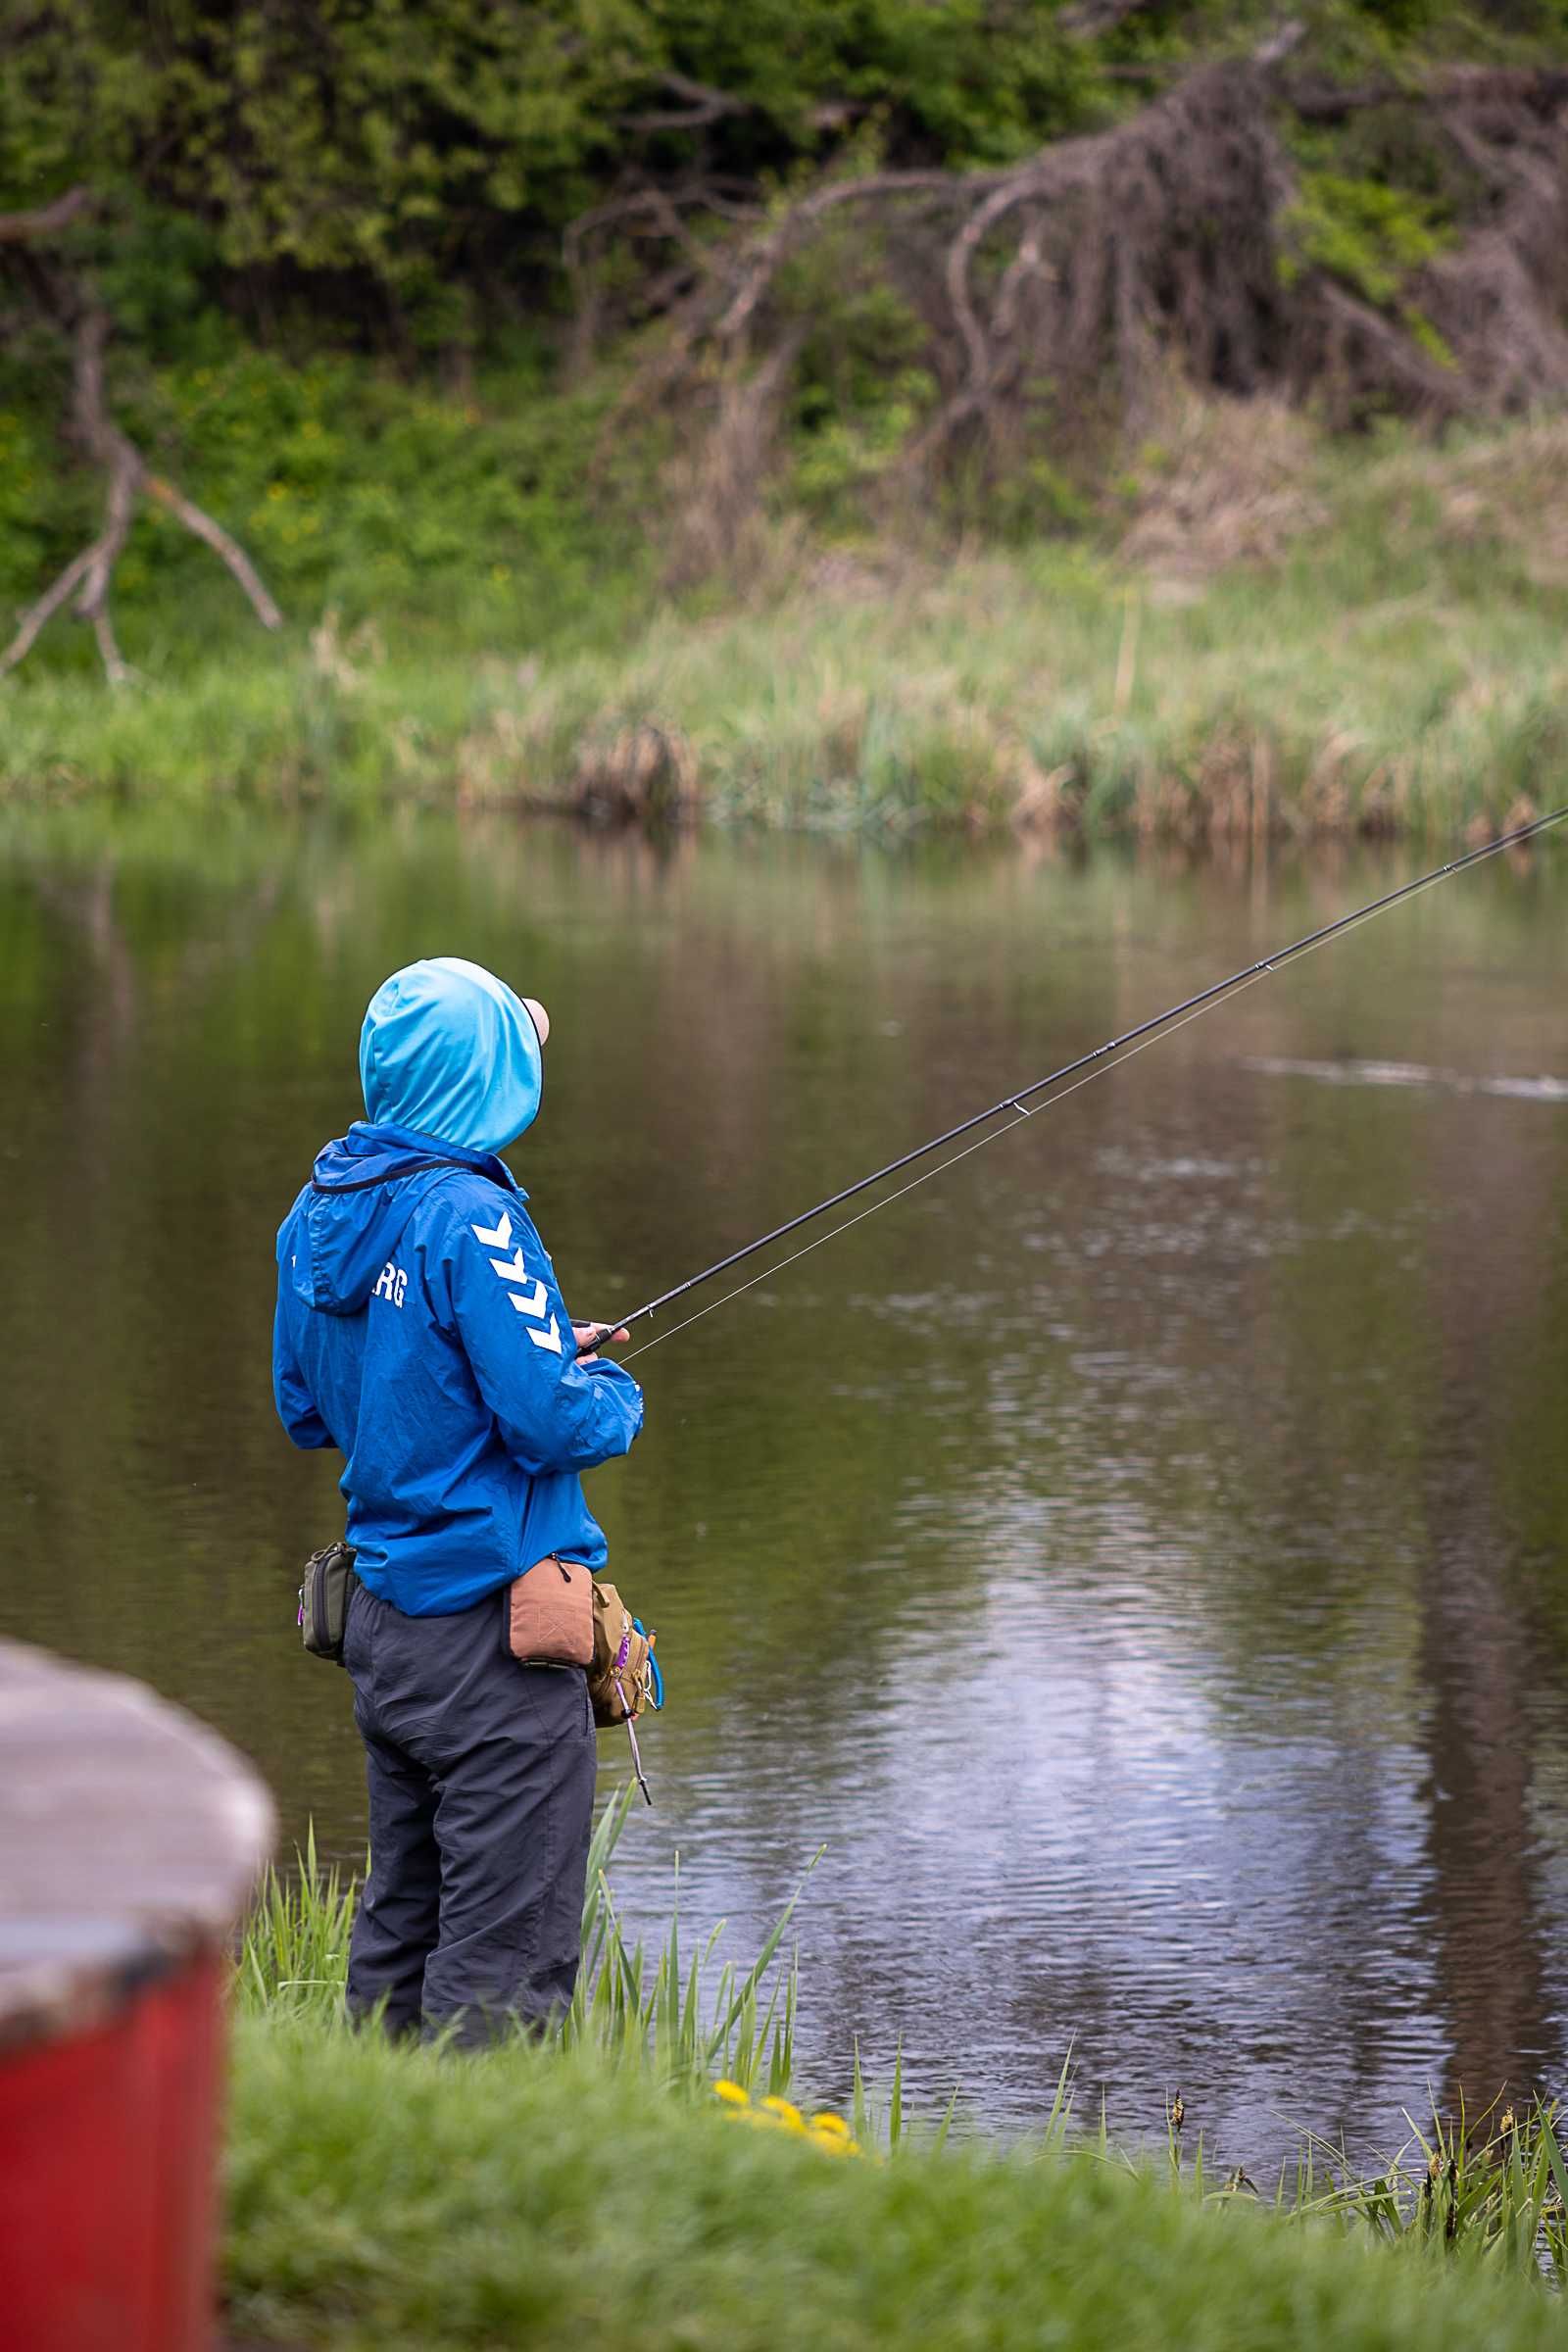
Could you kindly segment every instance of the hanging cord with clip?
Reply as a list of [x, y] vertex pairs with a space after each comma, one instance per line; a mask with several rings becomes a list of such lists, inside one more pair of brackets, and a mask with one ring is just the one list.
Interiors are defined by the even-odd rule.
[[662, 1708], [664, 1700], [662, 1672], [654, 1653], [648, 1632], [641, 1619], [633, 1617], [628, 1632], [623, 1634], [619, 1648], [609, 1673], [619, 1698], [630, 1744], [635, 1780], [649, 1807], [653, 1805], [652, 1793], [643, 1769], [634, 1721], [636, 1710], [628, 1700], [622, 1676], [628, 1661], [632, 1629], [649, 1642], [641, 1674], [645, 1700], [657, 1711]]
[[1024, 1106], [1031, 1097], [1060, 1087], [1038, 1110], [1049, 1108], [1151, 1044], [1188, 1024], [1219, 1002], [1457, 872], [1529, 840], [1568, 818], [1567, 805], [1495, 838], [1302, 937], [1140, 1023], [903, 1154], [614, 1321], [591, 1325], [577, 1351], [588, 1354], [617, 1331], [629, 1328], [836, 1207], [1009, 1110], [1018, 1114], [1010, 1127], [998, 1128], [732, 1290], [616, 1360], [629, 1362], [771, 1276], [1037, 1114]]

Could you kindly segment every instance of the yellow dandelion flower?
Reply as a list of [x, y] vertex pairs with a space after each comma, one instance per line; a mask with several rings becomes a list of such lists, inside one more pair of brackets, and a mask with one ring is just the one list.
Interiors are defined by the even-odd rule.
[[850, 2127], [842, 2116], [830, 2111], [820, 2111], [812, 2115], [811, 2126], [812, 2131], [845, 2142], [852, 2138]]
[[714, 2093], [719, 2100], [732, 2107], [745, 2108], [750, 2106], [749, 2093], [735, 2082], [726, 2079], [713, 2082], [712, 2086]]
[[800, 2109], [790, 2102], [775, 2095], [769, 2095], [760, 2102], [761, 2109], [775, 2118], [785, 2128], [794, 2131], [805, 2131], [806, 2125]]

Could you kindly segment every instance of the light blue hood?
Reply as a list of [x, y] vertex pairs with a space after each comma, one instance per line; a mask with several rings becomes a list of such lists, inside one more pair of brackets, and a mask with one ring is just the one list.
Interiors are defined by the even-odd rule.
[[360, 1072], [368, 1120], [376, 1126], [394, 1126], [472, 1152], [497, 1152], [530, 1127], [539, 1109], [543, 1078], [540, 1043], [532, 1018], [516, 993], [485, 968], [462, 958], [443, 956], [411, 963], [385, 981], [369, 1002], [360, 1040]]

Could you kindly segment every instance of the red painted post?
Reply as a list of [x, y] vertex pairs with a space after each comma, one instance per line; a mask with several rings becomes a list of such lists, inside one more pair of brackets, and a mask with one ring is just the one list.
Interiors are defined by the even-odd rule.
[[69, 1666], [38, 1651], [0, 1642], [0, 2343], [19, 2352], [205, 2352], [212, 2341], [216, 2182], [230, 1933], [272, 1838], [271, 1803], [254, 1774], [214, 1735], [131, 1681]]

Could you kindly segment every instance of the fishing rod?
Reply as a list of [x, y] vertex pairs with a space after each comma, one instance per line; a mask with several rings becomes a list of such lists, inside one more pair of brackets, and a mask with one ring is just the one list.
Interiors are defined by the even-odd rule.
[[832, 1210], [1012, 1110], [1022, 1120], [1038, 1114], [1025, 1108], [1030, 1099], [1074, 1077], [1082, 1084], [1114, 1064], [1111, 1058], [1212, 1007], [1217, 1002], [1455, 873], [1527, 841], [1568, 818], [1568, 804], [1486, 843], [1281, 948], [1143, 1021], [889, 1161], [613, 1321], [591, 1325], [578, 1347], [579, 1355], [589, 1353], [613, 1335], [633, 1327]]

